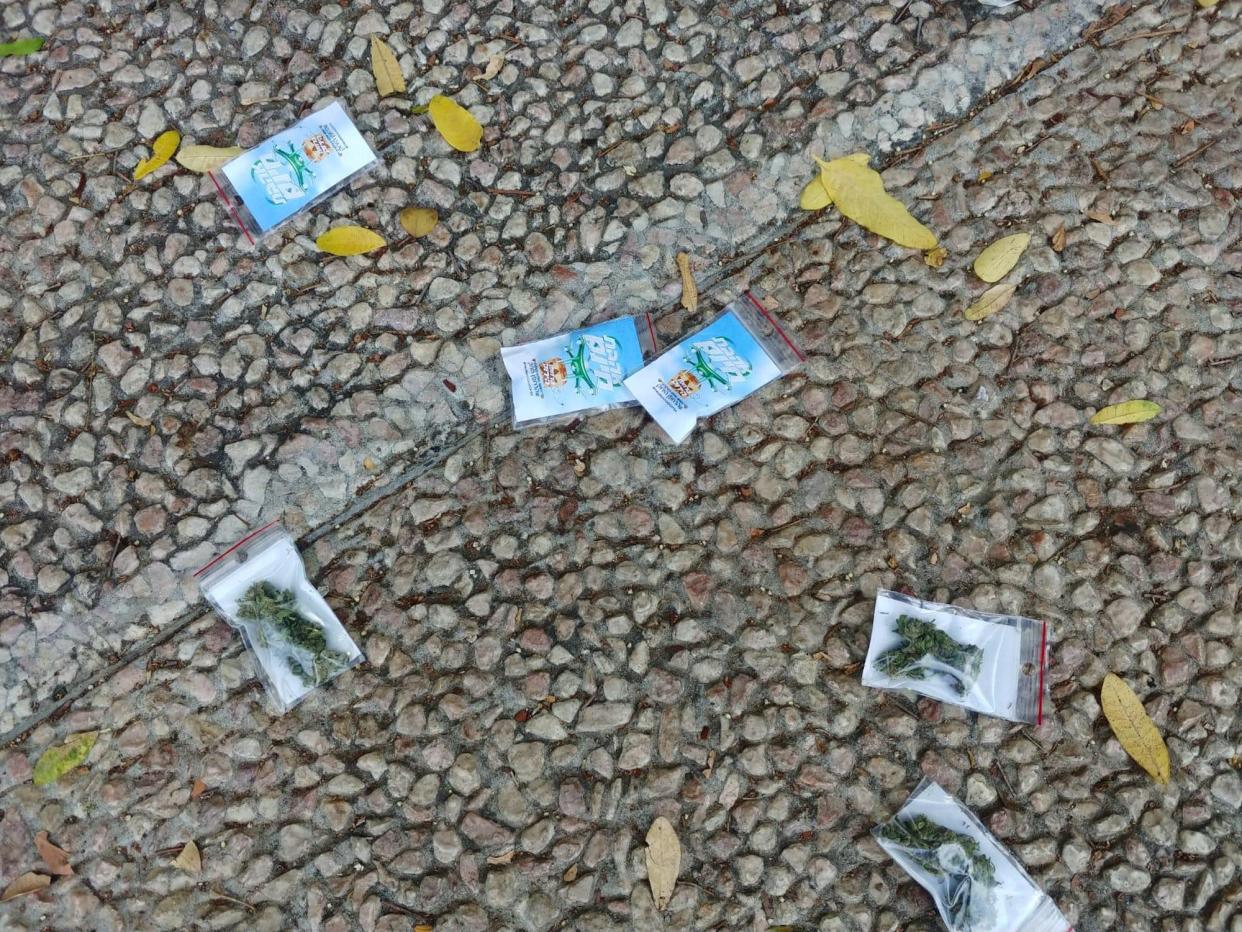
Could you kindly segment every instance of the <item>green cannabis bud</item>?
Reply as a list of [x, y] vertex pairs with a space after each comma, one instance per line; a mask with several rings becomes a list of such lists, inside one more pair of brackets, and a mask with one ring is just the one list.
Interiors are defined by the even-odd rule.
[[984, 653], [977, 645], [959, 643], [928, 621], [902, 615], [896, 620], [896, 631], [905, 642], [877, 657], [876, 668], [890, 677], [922, 680], [933, 674], [942, 674], [952, 678], [954, 687], [960, 696], [967, 693], [979, 675]]
[[291, 650], [283, 657], [290, 671], [309, 687], [320, 685], [349, 665], [349, 658], [345, 653], [328, 648], [324, 629], [298, 611], [294, 593], [290, 590], [283, 590], [266, 581], [252, 584], [239, 602], [237, 612], [240, 619], [255, 623], [254, 637], [264, 646], [283, 645]]
[[991, 889], [997, 886], [994, 863], [983, 852], [975, 839], [941, 825], [922, 815], [898, 817], [879, 828], [880, 836], [900, 846], [911, 859], [931, 875], [944, 882], [944, 905], [949, 918], [949, 926], [958, 932], [969, 932], [973, 928], [990, 927], [993, 911]]

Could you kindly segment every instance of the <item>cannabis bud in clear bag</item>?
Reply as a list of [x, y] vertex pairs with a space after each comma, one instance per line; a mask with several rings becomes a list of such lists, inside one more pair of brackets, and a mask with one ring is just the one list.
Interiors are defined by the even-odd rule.
[[1049, 896], [1042, 892], [1011, 853], [1004, 849], [971, 811], [934, 782], [924, 779], [893, 818], [872, 830], [876, 841], [912, 878], [929, 892], [946, 927], [952, 932], [1072, 932], [1069, 924]]
[[945, 827], [922, 815], [903, 818], [898, 817], [879, 827], [877, 835], [901, 847], [906, 855], [932, 876], [938, 878], [943, 889], [949, 926], [963, 931], [990, 926], [994, 913], [990, 891], [997, 883], [994, 865], [973, 838]]
[[883, 689], [908, 690], [945, 702], [1015, 721], [1041, 724], [1043, 719], [1049, 628], [1047, 623], [1015, 615], [993, 613], [920, 599], [912, 595], [886, 590], [877, 591], [871, 635], [862, 673], [862, 684]]
[[361, 651], [349, 636], [332, 609], [310, 581], [295, 540], [275, 521], [249, 534], [195, 572], [204, 596], [217, 612], [238, 631], [255, 659], [257, 672], [276, 709], [283, 714], [313, 691], [362, 661]]
[[940, 674], [952, 678], [954, 688], [959, 695], [966, 695], [978, 677], [983, 659], [983, 650], [975, 645], [958, 642], [931, 623], [908, 615], [901, 615], [896, 622], [896, 633], [905, 641], [901, 645], [882, 654], [876, 660], [876, 668], [890, 677], [922, 680], [931, 675]]
[[325, 682], [350, 665], [351, 659], [342, 652], [328, 648], [324, 629], [297, 611], [296, 595], [291, 591], [280, 589], [268, 582], [259, 582], [252, 585], [238, 603], [237, 614], [240, 619], [256, 623], [254, 638], [266, 647], [289, 649], [284, 659], [287, 666], [306, 686], [315, 686]]

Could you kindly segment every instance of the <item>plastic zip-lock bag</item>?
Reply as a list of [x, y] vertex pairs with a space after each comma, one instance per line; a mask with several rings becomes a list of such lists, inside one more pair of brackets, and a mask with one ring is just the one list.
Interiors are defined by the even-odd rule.
[[763, 386], [798, 367], [805, 359], [800, 349], [756, 296], [748, 292], [728, 305], [703, 328], [687, 336], [624, 382], [673, 443], [681, 443], [691, 434], [698, 421], [738, 402]]
[[362, 661], [361, 652], [317, 589], [311, 584], [293, 538], [274, 521], [245, 537], [195, 572], [201, 591], [214, 610], [239, 632], [256, 661], [260, 679], [277, 710], [283, 714], [316, 689]]
[[344, 104], [338, 100], [329, 100], [291, 126], [279, 132], [209, 174], [220, 196], [251, 243], [279, 227], [300, 213], [325, 200], [363, 174], [379, 165], [381, 161], [356, 126]]
[[643, 366], [645, 359], [655, 351], [656, 343], [653, 325], [649, 313], [610, 320], [544, 339], [501, 349], [502, 362], [511, 382], [513, 425], [517, 428], [568, 421], [579, 415], [637, 405], [637, 401], [624, 383], [625, 379]]
[[950, 932], [1073, 932], [1054, 902], [1036, 885], [1019, 862], [1003, 847], [971, 811], [932, 780], [924, 779], [893, 818], [872, 830], [877, 842], [910, 876], [931, 894], [942, 919]]
[[876, 597], [870, 643], [862, 675], [862, 685], [885, 689], [908, 689], [926, 696], [1001, 718], [1039, 725], [1043, 721], [1048, 629], [1047, 623], [1019, 616], [989, 613], [919, 599], [890, 590], [880, 590]]

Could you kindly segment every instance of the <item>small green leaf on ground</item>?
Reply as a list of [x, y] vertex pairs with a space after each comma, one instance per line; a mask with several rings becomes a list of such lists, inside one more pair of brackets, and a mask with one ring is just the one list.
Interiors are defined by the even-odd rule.
[[23, 56], [39, 52], [47, 40], [43, 37], [31, 37], [0, 44], [0, 57]]
[[51, 747], [45, 750], [38, 760], [34, 768], [34, 783], [40, 786], [53, 783], [84, 762], [95, 744], [99, 732], [92, 731], [72, 735], [63, 744]]

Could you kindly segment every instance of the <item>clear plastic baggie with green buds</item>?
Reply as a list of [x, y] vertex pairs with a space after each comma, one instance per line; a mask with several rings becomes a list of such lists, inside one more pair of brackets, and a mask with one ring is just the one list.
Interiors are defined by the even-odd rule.
[[291, 535], [275, 521], [246, 536], [194, 573], [206, 600], [229, 624], [238, 629], [256, 661], [260, 679], [277, 710], [283, 714], [316, 689], [362, 661], [362, 654], [325, 600], [308, 579], [303, 560]]
[[890, 590], [879, 590], [876, 599], [870, 642], [862, 677], [863, 685], [886, 689], [907, 689], [932, 698], [1014, 721], [1039, 724], [1043, 721], [1048, 623], [1014, 615], [988, 613], [920, 599]]
[[893, 818], [872, 830], [876, 841], [911, 877], [929, 892], [946, 927], [953, 932], [1066, 932], [1070, 925], [1052, 900], [1036, 884], [1010, 852], [1005, 849], [971, 811], [932, 780], [924, 779]]

